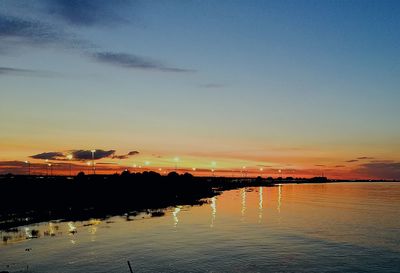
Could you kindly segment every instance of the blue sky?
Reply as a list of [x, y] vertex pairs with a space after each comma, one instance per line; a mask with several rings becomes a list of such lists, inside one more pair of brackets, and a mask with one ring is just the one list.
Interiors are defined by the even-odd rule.
[[[117, 1], [70, 1], [64, 0], [20, 1], [0, 0], [0, 79], [1, 83], [0, 124], [4, 130], [0, 138], [0, 148], [7, 150], [1, 159], [22, 158], [24, 154], [96, 146], [126, 151], [137, 149], [145, 153], [183, 154], [195, 158], [198, 154], [222, 158], [227, 164], [232, 153], [246, 161], [272, 161], [280, 165], [289, 161], [300, 168], [321, 161], [333, 164], [354, 156], [372, 156], [384, 160], [396, 161], [400, 152], [400, 127], [398, 123], [400, 94], [398, 90], [400, 66], [400, 3], [396, 1]], [[288, 155], [286, 150], [303, 150], [302, 155]]]

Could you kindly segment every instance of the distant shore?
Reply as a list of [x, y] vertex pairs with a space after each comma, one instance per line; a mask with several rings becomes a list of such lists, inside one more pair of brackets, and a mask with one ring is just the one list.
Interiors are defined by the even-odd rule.
[[[102, 219], [117, 215], [133, 215], [139, 212], [146, 211], [157, 216], [164, 208], [180, 205], [200, 205], [205, 202], [204, 199], [217, 195], [221, 192], [227, 190], [255, 186], [273, 186], [277, 184], [296, 183], [317, 183], [344, 182], [344, 180], [330, 180], [325, 177], [316, 177], [308, 179], [291, 177], [274, 179], [273, 178], [195, 177], [187, 173], [180, 175], [173, 172], [164, 177], [155, 172], [132, 173], [124, 172], [120, 174], [108, 175], [85, 175], [81, 173], [77, 176], [72, 177], [66, 176], [40, 176], [8, 175], [0, 176], [0, 187], [2, 194], [0, 201], [0, 230], [6, 230], [25, 225], [52, 220], [79, 221], [94, 218]], [[370, 182], [370, 180], [358, 180], [350, 182]]]

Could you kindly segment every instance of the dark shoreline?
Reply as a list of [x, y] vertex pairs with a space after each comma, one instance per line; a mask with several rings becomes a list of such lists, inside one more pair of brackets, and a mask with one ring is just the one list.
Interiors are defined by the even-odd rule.
[[0, 230], [6, 231], [20, 226], [53, 220], [74, 221], [82, 221], [94, 218], [103, 219], [119, 215], [134, 215], [140, 212], [147, 212], [156, 216], [160, 214], [160, 210], [177, 205], [201, 205], [205, 199], [219, 194], [223, 191], [245, 187], [258, 186], [273, 186], [277, 184], [302, 183], [316, 183], [345, 182], [338, 180], [329, 180], [324, 177], [317, 177], [309, 179], [291, 178], [284, 179], [242, 178], [212, 177], [195, 177], [187, 173], [180, 175], [173, 172], [166, 176], [153, 172], [133, 173], [125, 172], [119, 175], [79, 175], [74, 177], [62, 176], [50, 176], [52, 177], [13, 175], [0, 176], [0, 187], [2, 195], [0, 199]]

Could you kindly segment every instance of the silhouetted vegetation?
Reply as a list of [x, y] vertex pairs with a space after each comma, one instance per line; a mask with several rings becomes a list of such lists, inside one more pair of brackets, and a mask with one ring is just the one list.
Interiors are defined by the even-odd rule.
[[[10, 174], [0, 177], [0, 186], [2, 195], [0, 199], [0, 230], [37, 222], [62, 219], [75, 221], [93, 218], [106, 218], [110, 216], [126, 214], [132, 215], [139, 211], [149, 211], [153, 217], [163, 216], [162, 208], [178, 205], [193, 205], [202, 203], [202, 199], [216, 195], [221, 191], [249, 186], [265, 186], [272, 185], [276, 180], [271, 178], [267, 180], [260, 177], [255, 178], [194, 177], [188, 173], [180, 175], [175, 172], [171, 172], [166, 177], [154, 172], [132, 173], [125, 171], [120, 174], [108, 175], [86, 175], [81, 172], [76, 177], [56, 176], [51, 177], [29, 176], [14, 176]], [[283, 181], [281, 177], [277, 182], [282, 183]], [[316, 179], [312, 182], [322, 182]]]

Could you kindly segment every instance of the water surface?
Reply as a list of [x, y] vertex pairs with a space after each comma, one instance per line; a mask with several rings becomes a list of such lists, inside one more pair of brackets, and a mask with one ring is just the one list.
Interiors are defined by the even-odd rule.
[[[4, 240], [0, 245], [0, 270], [38, 272], [129, 272], [126, 261], [130, 260], [135, 272], [400, 272], [400, 183], [334, 183], [330, 184], [295, 184], [264, 188], [260, 187], [228, 191], [209, 200], [208, 204], [192, 207], [177, 207], [168, 209], [164, 217], [152, 217], [143, 214], [135, 217], [115, 217], [101, 221], [96, 219], [85, 222], [52, 222], [23, 227], [16, 233], [0, 233]], [[39, 238], [25, 239], [32, 235], [32, 230], [39, 230]]]

